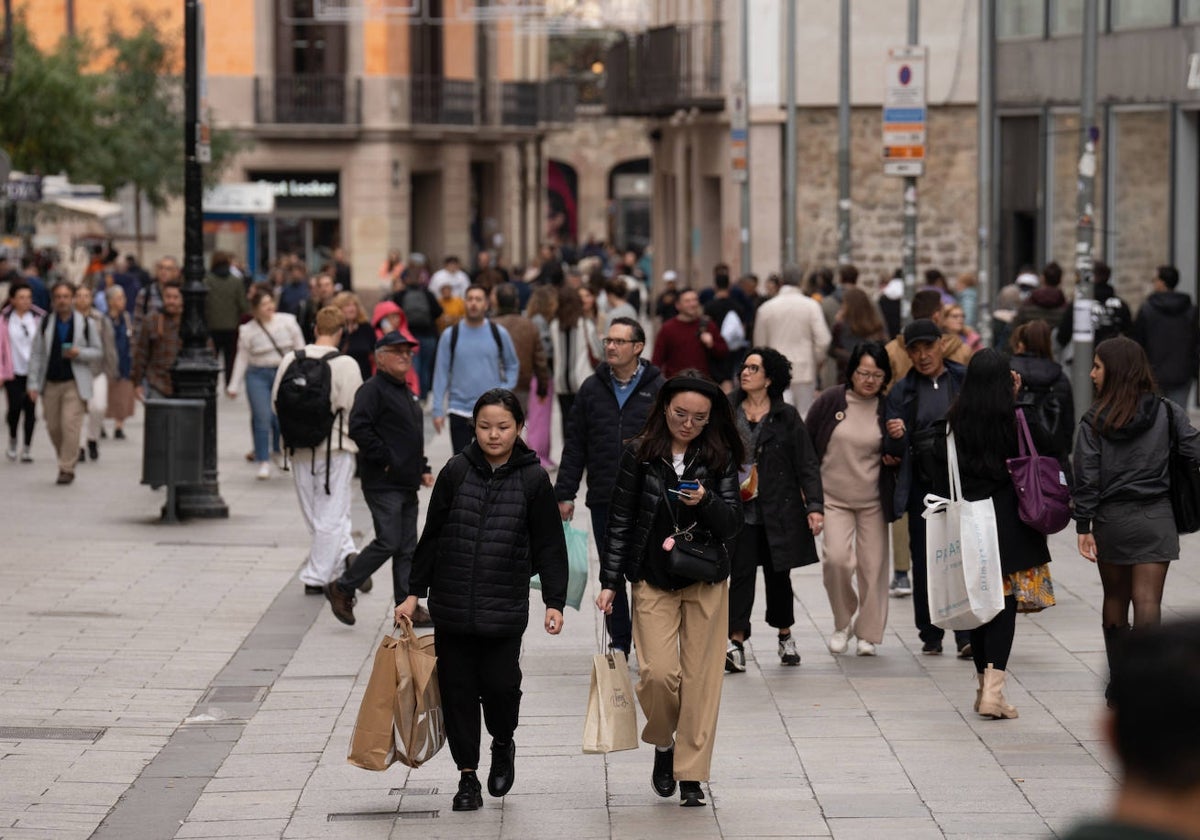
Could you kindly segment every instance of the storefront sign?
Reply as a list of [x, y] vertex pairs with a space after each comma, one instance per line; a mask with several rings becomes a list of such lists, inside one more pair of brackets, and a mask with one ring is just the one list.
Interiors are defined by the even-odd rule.
[[303, 172], [299, 173], [279, 172], [259, 172], [249, 174], [250, 179], [259, 185], [268, 186], [273, 191], [277, 208], [318, 207], [338, 207], [340, 200], [340, 173], [329, 173]]
[[217, 185], [205, 191], [203, 198], [203, 209], [205, 213], [214, 214], [253, 215], [270, 215], [275, 209], [275, 190], [273, 185], [261, 183], [231, 183]]

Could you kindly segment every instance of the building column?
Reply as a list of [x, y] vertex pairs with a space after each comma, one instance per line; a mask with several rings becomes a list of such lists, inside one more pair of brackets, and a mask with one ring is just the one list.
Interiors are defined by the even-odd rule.
[[[406, 256], [408, 245], [408, 167], [398, 160], [399, 170], [393, 169], [393, 160], [397, 160], [396, 150], [387, 142], [360, 143], [351, 156], [342, 174], [342, 229], [343, 243], [348, 251], [356, 291], [375, 291], [379, 284], [378, 268], [386, 258], [388, 251], [397, 248]], [[397, 173], [401, 176], [394, 179], [392, 174]]]
[[[785, 188], [783, 178], [783, 128], [776, 117], [770, 122], [762, 123], [752, 122], [749, 132], [751, 152], [749, 173], [751, 203], [750, 226], [752, 271], [761, 278], [780, 270], [782, 266]], [[727, 211], [734, 227], [738, 226], [736, 192], [734, 201], [726, 202]], [[803, 183], [803, 174], [798, 172], [798, 197]], [[805, 222], [797, 212], [798, 227]], [[733, 183], [735, 191], [741, 184]]]
[[429, 255], [431, 266], [440, 267], [442, 260], [449, 255], [456, 255], [467, 265], [470, 253], [470, 231], [471, 221], [470, 146], [464, 143], [446, 143], [441, 148], [442, 171], [441, 176], [443, 222], [442, 251], [435, 255]]

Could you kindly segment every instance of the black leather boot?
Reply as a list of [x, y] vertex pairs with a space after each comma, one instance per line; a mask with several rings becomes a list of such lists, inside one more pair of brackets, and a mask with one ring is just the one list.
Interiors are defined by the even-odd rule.
[[1125, 641], [1131, 629], [1129, 625], [1107, 625], [1102, 627], [1104, 637], [1106, 653], [1110, 676], [1110, 682], [1106, 684], [1105, 697], [1107, 704], [1111, 708], [1113, 704], [1111, 693], [1111, 675], [1119, 661]]
[[507, 744], [501, 745], [494, 740], [491, 746], [492, 760], [487, 785], [489, 795], [493, 797], [504, 797], [512, 787], [515, 777], [515, 741], [510, 739]]
[[676, 781], [673, 774], [674, 746], [665, 751], [655, 749], [652, 776], [652, 786], [655, 793], [661, 797], [670, 797], [676, 792]]

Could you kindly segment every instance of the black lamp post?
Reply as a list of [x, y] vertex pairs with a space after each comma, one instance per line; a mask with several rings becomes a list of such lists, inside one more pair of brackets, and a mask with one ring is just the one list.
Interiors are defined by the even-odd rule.
[[204, 422], [204, 461], [201, 484], [180, 486], [178, 493], [178, 513], [180, 517], [227, 518], [229, 511], [219, 492], [216, 446], [217, 442], [216, 384], [220, 366], [208, 344], [209, 334], [205, 318], [205, 297], [203, 252], [202, 167], [208, 156], [207, 144], [201, 142], [200, 100], [201, 25], [202, 5], [200, 0], [185, 0], [185, 177], [184, 198], [185, 212], [184, 235], [184, 309], [181, 327], [182, 347], [172, 371], [174, 396], [181, 399], [201, 399], [205, 401]]

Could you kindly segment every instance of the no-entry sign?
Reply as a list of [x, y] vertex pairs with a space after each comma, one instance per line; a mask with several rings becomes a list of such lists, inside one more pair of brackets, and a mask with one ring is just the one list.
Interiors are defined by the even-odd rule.
[[926, 48], [918, 46], [889, 48], [885, 71], [885, 84], [882, 126], [882, 155], [885, 175], [908, 176], [920, 176], [924, 174], [924, 163], [926, 148]]

